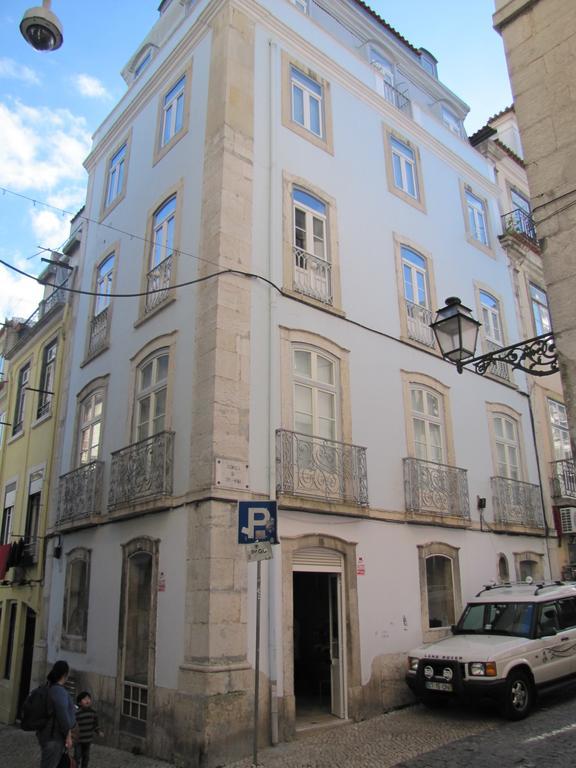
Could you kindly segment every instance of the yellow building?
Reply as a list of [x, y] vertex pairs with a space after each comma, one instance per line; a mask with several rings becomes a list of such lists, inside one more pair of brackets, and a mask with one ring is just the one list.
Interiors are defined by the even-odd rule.
[[67, 264], [79, 244], [80, 230], [77, 226], [66, 245], [67, 256], [61, 266], [48, 266], [39, 279], [46, 286], [44, 296], [35, 312], [26, 320], [13, 318], [6, 321], [0, 335], [0, 351], [5, 360], [0, 397], [0, 419], [2, 426], [0, 449], [0, 709], [0, 722], [9, 723], [14, 721], [32, 682], [44, 678], [46, 641], [43, 617], [43, 587], [47, 559], [60, 553], [46, 537], [49, 516], [51, 475], [58, 419], [60, 383], [65, 355], [65, 333], [68, 311], [68, 292], [54, 286], [70, 285], [74, 271]]

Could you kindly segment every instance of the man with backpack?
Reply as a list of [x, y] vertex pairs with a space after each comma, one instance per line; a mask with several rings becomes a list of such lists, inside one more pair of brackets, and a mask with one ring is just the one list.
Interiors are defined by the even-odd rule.
[[36, 731], [37, 738], [41, 748], [41, 757], [40, 768], [57, 768], [63, 753], [65, 749], [71, 752], [72, 746], [72, 737], [71, 732], [76, 724], [74, 705], [70, 696], [64, 686], [69, 674], [69, 664], [63, 660], [58, 660], [53, 666], [47, 677], [46, 708], [46, 723]]

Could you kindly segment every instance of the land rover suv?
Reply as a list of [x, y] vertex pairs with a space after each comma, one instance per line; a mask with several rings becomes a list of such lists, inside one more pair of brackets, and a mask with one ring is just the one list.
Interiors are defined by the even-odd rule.
[[452, 635], [432, 644], [417, 648], [409, 654], [406, 682], [418, 698], [429, 706], [434, 706], [449, 698], [476, 699], [492, 699], [498, 702], [505, 717], [514, 721], [526, 717], [534, 704], [537, 692], [576, 678], [576, 583], [509, 584], [486, 587], [469, 601], [459, 621], [452, 629]]

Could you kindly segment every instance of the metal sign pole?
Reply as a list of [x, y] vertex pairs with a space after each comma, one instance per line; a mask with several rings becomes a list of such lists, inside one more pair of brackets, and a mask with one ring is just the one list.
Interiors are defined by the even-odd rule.
[[253, 764], [254, 768], [258, 767], [258, 725], [259, 703], [259, 676], [260, 654], [260, 620], [261, 598], [261, 560], [257, 560], [257, 567], [256, 604], [256, 635], [255, 658], [255, 680], [254, 703], [254, 723], [253, 746]]

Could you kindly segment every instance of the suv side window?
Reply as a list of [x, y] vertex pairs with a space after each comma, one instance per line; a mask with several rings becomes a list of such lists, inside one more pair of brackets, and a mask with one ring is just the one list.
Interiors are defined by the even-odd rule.
[[559, 629], [558, 611], [556, 602], [549, 602], [541, 605], [540, 608], [538, 624], [539, 635], [542, 636], [550, 634], [555, 634]]
[[559, 624], [561, 630], [576, 628], [576, 598], [567, 598], [559, 601], [558, 604]]

